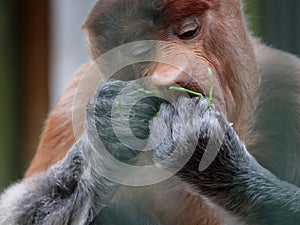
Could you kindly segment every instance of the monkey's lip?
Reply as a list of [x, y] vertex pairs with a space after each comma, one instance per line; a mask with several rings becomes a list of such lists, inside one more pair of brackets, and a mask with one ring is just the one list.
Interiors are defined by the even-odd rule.
[[[187, 84], [189, 85], [185, 85], [184, 88], [189, 90], [203, 95], [203, 97], [205, 97], [206, 99], [207, 95], [206, 94], [200, 86], [196, 84]], [[188, 94], [191, 98], [194, 97], [195, 97], [195, 95], [188, 93]]]

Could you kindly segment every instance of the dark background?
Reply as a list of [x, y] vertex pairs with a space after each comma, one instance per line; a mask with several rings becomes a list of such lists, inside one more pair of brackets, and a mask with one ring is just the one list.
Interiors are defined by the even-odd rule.
[[[53, 26], [52, 22], [55, 15], [52, 5], [55, 0], [0, 0], [0, 7], [0, 190], [22, 176], [32, 157], [36, 148], [45, 117], [49, 109], [50, 96], [54, 94], [49, 92], [49, 84], [52, 76], [51, 72], [51, 55], [55, 54], [52, 36]], [[246, 7], [252, 29], [255, 35], [261, 37], [262, 41], [272, 46], [300, 55], [300, 0], [248, 0]], [[87, 1], [77, 1], [77, 7], [89, 7]], [[83, 39], [81, 43], [84, 49], [85, 44]], [[79, 60], [78, 67], [84, 62]], [[66, 5], [64, 10], [69, 10]], [[76, 17], [76, 13], [71, 16]]]

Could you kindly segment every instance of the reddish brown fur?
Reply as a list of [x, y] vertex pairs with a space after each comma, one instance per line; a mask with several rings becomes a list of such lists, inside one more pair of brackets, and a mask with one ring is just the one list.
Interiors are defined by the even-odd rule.
[[[76, 73], [71, 83], [65, 90], [47, 119], [36, 154], [32, 162], [25, 175], [26, 178], [38, 172], [43, 171], [63, 158], [74, 143], [75, 139], [73, 132], [72, 119], [72, 107], [76, 89], [81, 79], [84, 75], [85, 71], [89, 68], [90, 64], [88, 63], [80, 68]], [[89, 96], [85, 96], [87, 98], [83, 97], [82, 102], [86, 101]], [[82, 104], [81, 108], [84, 108], [84, 104]], [[77, 122], [82, 123], [83, 120]], [[84, 90], [87, 92], [89, 90]]]
[[163, 13], [164, 20], [168, 25], [173, 24], [177, 21], [179, 21], [183, 18], [188, 17], [192, 15], [202, 14], [212, 6], [211, 2], [206, 1], [184, 0], [171, 0], [166, 1], [163, 1], [161, 10], [165, 13]]

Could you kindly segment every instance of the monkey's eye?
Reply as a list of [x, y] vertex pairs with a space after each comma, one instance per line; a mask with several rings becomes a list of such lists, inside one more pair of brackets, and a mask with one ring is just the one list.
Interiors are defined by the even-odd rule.
[[198, 33], [200, 29], [200, 27], [198, 23], [193, 19], [189, 19], [186, 21], [176, 28], [175, 28], [174, 32], [179, 38], [184, 40], [189, 39], [191, 39], [195, 37]]

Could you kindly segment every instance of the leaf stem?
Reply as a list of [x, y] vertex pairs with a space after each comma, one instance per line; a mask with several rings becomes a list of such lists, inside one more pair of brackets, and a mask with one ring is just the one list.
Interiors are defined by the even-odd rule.
[[213, 92], [213, 76], [211, 68], [208, 68], [208, 74], [210, 81], [210, 89], [209, 93], [208, 102], [206, 109], [209, 109], [211, 105]]
[[142, 88], [140, 88], [136, 90], [136, 92], [140, 92], [151, 95], [159, 94], [160, 92], [160, 90], [158, 89], [151, 90], [147, 90]]
[[173, 86], [171, 86], [167, 89], [174, 91], [178, 91], [185, 92], [191, 94], [192, 94], [201, 98], [202, 100], [204, 97], [201, 93], [195, 92], [185, 88]]

